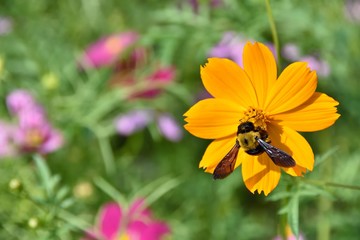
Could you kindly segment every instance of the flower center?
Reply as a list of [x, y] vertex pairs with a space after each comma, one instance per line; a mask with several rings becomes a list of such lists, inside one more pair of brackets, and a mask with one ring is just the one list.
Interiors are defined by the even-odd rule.
[[240, 118], [240, 123], [248, 122], [252, 122], [257, 130], [259, 128], [265, 131], [267, 130], [267, 124], [269, 121], [266, 115], [263, 110], [256, 109], [252, 107], [250, 107], [244, 114], [244, 116], [241, 120]]
[[123, 48], [124, 47], [121, 43], [118, 37], [108, 37], [110, 38], [106, 40], [105, 44], [105, 48], [110, 54], [114, 54], [114, 55], [119, 53]]
[[44, 140], [43, 136], [40, 131], [36, 129], [32, 129], [32, 130], [27, 131], [25, 136], [25, 140], [27, 147], [34, 148], [36, 148], [41, 145]]
[[120, 235], [118, 239], [119, 240], [131, 240], [130, 236], [126, 233], [124, 233]]

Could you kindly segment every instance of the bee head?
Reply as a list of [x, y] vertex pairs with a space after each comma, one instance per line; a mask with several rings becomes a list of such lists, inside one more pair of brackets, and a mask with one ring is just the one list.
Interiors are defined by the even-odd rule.
[[245, 123], [241, 123], [238, 127], [238, 131], [237, 134], [241, 134], [250, 132], [255, 130], [254, 124], [251, 122], [243, 122]]

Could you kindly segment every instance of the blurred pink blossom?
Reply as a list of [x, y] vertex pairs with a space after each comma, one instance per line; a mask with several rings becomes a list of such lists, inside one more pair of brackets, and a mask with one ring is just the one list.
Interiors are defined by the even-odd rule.
[[[194, 12], [194, 13], [198, 13], [199, 11], [199, 0], [187, 0], [188, 4], [190, 4], [190, 5], [192, 8]], [[223, 4], [223, 0], [210, 0], [209, 3], [208, 3], [211, 8], [215, 8], [219, 7]]]
[[144, 129], [148, 125], [153, 122], [156, 122], [159, 131], [161, 135], [165, 137], [168, 141], [176, 142], [181, 140], [183, 135], [182, 128], [180, 128], [178, 124], [174, 118], [170, 114], [166, 113], [158, 113], [153, 110], [149, 109], [143, 109], [139, 110], [134, 110], [119, 116], [115, 119], [115, 127], [117, 132], [121, 135], [125, 136], [129, 136], [135, 133]]
[[3, 16], [0, 16], [0, 36], [3, 35], [5, 35], [11, 32], [13, 27], [13, 23], [12, 23], [11, 19]]
[[119, 59], [121, 54], [122, 54], [129, 48], [137, 41], [139, 36], [136, 32], [130, 31], [129, 32], [125, 32], [111, 35], [103, 38], [91, 45], [86, 49], [82, 57], [80, 58], [79, 63], [80, 67], [84, 69], [97, 68], [111, 65], [115, 63]]
[[171, 141], [176, 142], [180, 141], [182, 139], [183, 133], [181, 129], [175, 120], [171, 115], [167, 114], [162, 114], [158, 117], [157, 121], [158, 127], [161, 134], [167, 139]]
[[119, 116], [115, 119], [115, 125], [117, 132], [121, 135], [128, 136], [145, 128], [148, 124], [150, 122], [153, 120], [153, 112], [149, 110], [133, 110], [133, 111], [123, 114]]
[[282, 49], [282, 55], [285, 59], [289, 60], [294, 61], [298, 60], [300, 57], [300, 51], [297, 45], [292, 43], [288, 43], [284, 45]]
[[[243, 50], [246, 43], [251, 40], [246, 38], [239, 34], [237, 34], [233, 32], [225, 32], [222, 38], [218, 44], [216, 45], [209, 51], [208, 56], [211, 57], [227, 58], [232, 60], [238, 64], [239, 66], [243, 67]], [[274, 55], [276, 57], [276, 53], [274, 45], [270, 43], [265, 44], [267, 45]]]
[[4, 156], [7, 154], [14, 154], [34, 152], [45, 154], [52, 152], [60, 148], [63, 144], [63, 138], [61, 133], [56, 129], [52, 127], [46, 116], [46, 114], [42, 106], [38, 104], [31, 94], [27, 91], [22, 89], [17, 89], [8, 94], [6, 101], [9, 112], [14, 116], [17, 122], [14, 124], [0, 124], [0, 128], [2, 128], [2, 133], [0, 137], [0, 141], [2, 148], [0, 151], [0, 156]]
[[22, 111], [18, 121], [19, 121], [18, 127], [16, 129], [14, 135], [14, 144], [23, 152], [37, 152], [42, 154], [46, 154], [55, 151], [63, 145], [63, 139], [61, 133], [57, 130], [52, 127], [46, 118], [43, 112], [39, 111], [34, 108], [30, 110]]
[[8, 95], [6, 99], [7, 107], [10, 112], [11, 113], [15, 115], [15, 116], [19, 114], [23, 111], [33, 108], [37, 108], [38, 107], [36, 102], [32, 95], [27, 91], [22, 89], [18, 89], [13, 91]]
[[111, 202], [104, 205], [100, 210], [97, 223], [94, 227], [86, 232], [86, 236], [81, 240], [117, 240], [121, 239], [138, 240], [160, 240], [165, 235], [170, 233], [170, 229], [166, 223], [155, 220], [152, 216], [150, 209], [146, 208], [145, 203], [143, 199], [139, 199], [134, 201], [128, 209], [126, 209], [117, 203]]
[[237, 63], [239, 66], [243, 66], [242, 58], [243, 56], [243, 49], [246, 43], [246, 39], [240, 35], [237, 34], [233, 32], [225, 32], [222, 38], [219, 43], [212, 48], [209, 53], [209, 57], [229, 58], [230, 59]]
[[162, 91], [164, 87], [171, 83], [174, 80], [175, 76], [175, 68], [170, 66], [168, 67], [160, 67], [156, 69], [155, 70], [152, 74], [145, 78], [145, 86], [143, 90], [135, 93], [130, 97], [132, 98], [154, 98], [159, 95]]
[[138, 66], [140, 69], [134, 69], [131, 71], [119, 71], [114, 74], [110, 82], [111, 86], [123, 88], [132, 88], [135, 90], [129, 95], [128, 99], [134, 100], [137, 99], [151, 99], [155, 98], [162, 93], [163, 89], [167, 86], [172, 83], [175, 78], [175, 68], [172, 66], [157, 66], [149, 75], [143, 76], [138, 74], [137, 70], [141, 70], [142, 66]]
[[347, 0], [344, 6], [344, 14], [347, 19], [354, 22], [360, 22], [360, 1], [358, 0]]
[[15, 126], [9, 123], [4, 122], [0, 121], [0, 157], [8, 157], [16, 155], [16, 152], [14, 148], [13, 141], [13, 135], [15, 130]]
[[316, 57], [311, 55], [307, 55], [300, 58], [299, 61], [306, 62], [307, 62], [309, 67], [311, 70], [315, 70], [318, 75], [324, 77], [326, 77], [330, 75], [330, 68], [327, 62]]
[[307, 62], [309, 67], [311, 70], [315, 70], [319, 76], [326, 77], [330, 75], [330, 67], [327, 62], [314, 55], [301, 55], [300, 50], [297, 45], [296, 45], [292, 43], [287, 43], [289, 44], [285, 44], [282, 50], [282, 56], [286, 59], [292, 61], [294, 61]]
[[297, 237], [294, 235], [289, 225], [286, 225], [285, 227], [285, 231], [286, 237], [285, 239], [279, 235], [272, 239], [275, 240], [305, 240], [304, 236], [301, 234], [300, 233], [298, 237]]

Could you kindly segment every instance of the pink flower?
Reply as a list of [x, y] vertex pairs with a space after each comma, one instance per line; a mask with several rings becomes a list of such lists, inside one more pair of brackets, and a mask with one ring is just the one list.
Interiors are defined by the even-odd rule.
[[[239, 66], [243, 66], [243, 50], [246, 43], [246, 42], [250, 40], [240, 35], [233, 32], [225, 32], [222, 38], [219, 43], [212, 48], [209, 52], [208, 56], [211, 57], [228, 58], [232, 60], [238, 64]], [[276, 53], [275, 48], [272, 44], [269, 43], [265, 45], [267, 45], [276, 57]]]
[[[198, 13], [199, 11], [199, 1], [197, 0], [188, 0], [187, 2], [189, 3], [192, 8], [195, 13]], [[219, 7], [223, 4], [223, 0], [210, 0], [209, 3], [208, 3], [211, 8], [215, 8]]]
[[85, 238], [82, 240], [117, 240], [121, 239], [134, 240], [158, 240], [170, 232], [170, 228], [164, 222], [157, 221], [152, 218], [150, 210], [146, 207], [143, 199], [138, 199], [132, 203], [132, 205], [127, 209], [122, 208], [119, 204], [112, 202], [106, 204], [101, 208], [96, 226], [87, 232]]
[[242, 55], [244, 47], [246, 43], [246, 39], [239, 35], [233, 32], [225, 32], [220, 42], [211, 49], [208, 55], [211, 57], [228, 58], [234, 61], [240, 66], [242, 66]]
[[117, 132], [121, 135], [128, 136], [145, 128], [148, 124], [150, 122], [153, 120], [153, 112], [149, 110], [135, 110], [119, 116], [115, 119], [115, 125]]
[[35, 108], [20, 112], [22, 113], [19, 118], [19, 124], [17, 128], [14, 133], [14, 144], [23, 152], [37, 152], [45, 154], [55, 151], [63, 145], [63, 139], [61, 133], [57, 130], [52, 127], [46, 118], [43, 112]]
[[30, 93], [25, 90], [19, 89], [10, 93], [7, 97], [6, 101], [8, 109], [16, 118], [17, 123], [13, 125], [7, 124], [0, 122], [0, 156], [14, 155], [20, 153], [39, 152], [37, 153], [46, 154], [55, 151], [63, 145], [63, 138], [61, 133], [52, 127], [46, 116], [46, 114], [42, 106], [38, 104]]
[[6, 100], [8, 110], [13, 114], [16, 115], [20, 114], [23, 111], [27, 110], [31, 108], [37, 107], [37, 104], [32, 95], [27, 91], [22, 89], [12, 91], [7, 97]]
[[0, 16], [0, 36], [3, 35], [9, 34], [12, 30], [13, 26], [11, 19], [3, 16]]
[[297, 61], [300, 57], [300, 51], [297, 45], [292, 43], [287, 43], [289, 44], [285, 44], [282, 49], [282, 56], [286, 59], [293, 61]]
[[168, 114], [162, 114], [158, 117], [157, 121], [159, 130], [162, 135], [167, 139], [171, 141], [176, 142], [180, 141], [182, 139], [183, 133], [181, 129], [173, 117]]
[[175, 77], [175, 69], [172, 67], [159, 67], [159, 68], [155, 70], [152, 74], [145, 78], [144, 83], [145, 81], [145, 85], [144, 89], [138, 92], [134, 93], [131, 97], [132, 98], [153, 98], [157, 96], [161, 93], [163, 88], [167, 85], [170, 84]]
[[138, 73], [144, 70], [138, 65], [136, 69], [127, 69], [127, 71], [121, 71], [115, 72], [111, 80], [110, 85], [115, 86], [113, 87], [130, 88], [130, 90], [133, 86], [137, 90], [130, 94], [129, 99], [133, 100], [138, 99], [151, 99], [156, 97], [161, 94], [163, 89], [172, 82], [175, 78], [175, 68], [171, 66], [159, 66], [153, 70], [153, 72], [148, 75], [142, 76]]
[[285, 226], [285, 230], [286, 238], [284, 239], [279, 235], [272, 239], [275, 240], [305, 240], [304, 236], [301, 234], [299, 234], [298, 238], [294, 235], [289, 225], [287, 225]]
[[108, 36], [101, 39], [88, 47], [85, 51], [79, 62], [80, 67], [84, 69], [97, 68], [114, 64], [120, 57], [121, 53], [122, 54], [138, 40], [138, 33], [130, 31], [129, 32], [125, 32]]
[[15, 126], [8, 123], [7, 123], [0, 121], [0, 157], [7, 157], [14, 156], [16, 152], [13, 145], [13, 134], [15, 130]]
[[282, 50], [282, 54], [285, 59], [292, 61], [296, 61], [307, 62], [309, 67], [311, 70], [315, 70], [319, 76], [326, 77], [330, 75], [330, 67], [327, 62], [314, 55], [308, 55], [302, 56], [299, 49], [296, 44], [289, 43], [285, 44]]
[[356, 0], [347, 0], [344, 7], [344, 14], [347, 19], [354, 22], [359, 22], [360, 20], [360, 1]]
[[152, 122], [156, 122], [160, 134], [170, 141], [174, 142], [181, 141], [183, 134], [182, 130], [179, 126], [175, 120], [170, 114], [164, 113], [157, 113], [153, 110], [149, 109], [143, 109], [141, 110], [134, 110], [122, 115], [118, 116], [115, 120], [115, 127], [117, 131], [120, 135], [126, 136], [130, 136], [130, 135], [142, 130], [148, 125]]
[[315, 70], [316, 72], [319, 76], [326, 77], [330, 75], [330, 68], [327, 62], [316, 57], [311, 55], [307, 55], [300, 58], [299, 61], [307, 62], [309, 67], [311, 70]]

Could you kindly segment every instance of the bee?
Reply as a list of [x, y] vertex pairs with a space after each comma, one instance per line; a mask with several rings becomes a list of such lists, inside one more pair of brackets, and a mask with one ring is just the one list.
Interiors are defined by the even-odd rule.
[[294, 167], [296, 164], [295, 160], [287, 153], [275, 147], [270, 144], [271, 141], [266, 131], [260, 128], [256, 128], [252, 122], [245, 122], [238, 125], [237, 138], [235, 144], [232, 148], [219, 163], [216, 167], [213, 174], [213, 179], [222, 179], [226, 177], [232, 173], [234, 169], [238, 153], [241, 147], [248, 155], [259, 155], [265, 152], [275, 164], [281, 167]]

